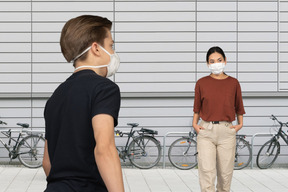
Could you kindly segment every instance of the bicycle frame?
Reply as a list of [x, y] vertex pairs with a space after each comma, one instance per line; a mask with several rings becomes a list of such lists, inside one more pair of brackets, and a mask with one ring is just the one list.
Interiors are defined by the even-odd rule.
[[[1, 131], [1, 133], [7, 137], [9, 139], [8, 144], [7, 146], [7, 142], [6, 144], [1, 138], [0, 141], [9, 153], [9, 155], [10, 159], [14, 159], [17, 158], [18, 154], [16, 152], [17, 147], [18, 147], [20, 142], [19, 141], [21, 137], [22, 139], [22, 133], [23, 129], [22, 128], [17, 138], [17, 139], [16, 141], [13, 137], [12, 139], [11, 133], [11, 129], [7, 130], [9, 131]], [[12, 150], [10, 150], [11, 146], [10, 148], [11, 140], [15, 142], [15, 145], [14, 145]], [[7, 125], [7, 123], [0, 120], [0, 124], [2, 124]]]
[[134, 138], [134, 133], [137, 131], [134, 130], [133, 132], [133, 128], [135, 127], [132, 127], [129, 133], [120, 133], [123, 135], [127, 135], [128, 137], [127, 142], [126, 140], [126, 144], [124, 150], [122, 150], [120, 151], [116, 146], [116, 148], [119, 152], [123, 151], [127, 151], [128, 146], [131, 136], [134, 141], [135, 136]]
[[[17, 140], [13, 138], [12, 138], [11, 134], [11, 130], [7, 130], [9, 131], [1, 131], [2, 134], [6, 136], [6, 137], [9, 138], [8, 146], [1, 138], [0, 141], [7, 150], [9, 153], [10, 158], [14, 159], [17, 158], [18, 154], [15, 153], [17, 148], [20, 143], [20, 139], [22, 138], [22, 130], [18, 135]], [[10, 146], [10, 144], [11, 140], [15, 142], [15, 144], [12, 149], [11, 151]]]
[[[189, 145], [187, 149], [187, 150], [182, 154], [187, 155], [188, 152], [191, 146], [191, 144], [190, 146], [191, 142], [189, 138], [188, 141], [189, 139], [188, 143], [189, 141]], [[198, 153], [197, 151], [194, 155], [198, 154]], [[192, 139], [191, 138], [191, 140], [192, 140]]]
[[[185, 156], [188, 152], [191, 146], [192, 145], [190, 145], [192, 140], [196, 141], [193, 139], [196, 134], [195, 132], [191, 132], [190, 130], [189, 135], [190, 136], [185, 136], [181, 137], [188, 140], [186, 141], [189, 142], [188, 148], [187, 149], [184, 153]], [[197, 152], [193, 155], [197, 155], [199, 153]]]
[[284, 137], [286, 136], [287, 138], [287, 136], [281, 129], [281, 132], [278, 132], [275, 136], [274, 135], [272, 139], [276, 141], [278, 141], [280, 137], [284, 140], [287, 145], [288, 145], [288, 140]]
[[[6, 149], [9, 153], [9, 157], [12, 159], [16, 159], [20, 153], [16, 153], [16, 151], [21, 142], [23, 138], [23, 132], [27, 133], [27, 135], [36, 135], [40, 136], [38, 134], [28, 133], [28, 131], [23, 131], [23, 128], [22, 128], [17, 137], [17, 139], [14, 139], [11, 135], [11, 129], [10, 129], [7, 131], [0, 131], [1, 133], [9, 139], [8, 144], [6, 143], [0, 138], [0, 141], [2, 144]], [[13, 146], [10, 146], [11, 141], [15, 142], [15, 144]], [[11, 148], [12, 147], [12, 150]]]

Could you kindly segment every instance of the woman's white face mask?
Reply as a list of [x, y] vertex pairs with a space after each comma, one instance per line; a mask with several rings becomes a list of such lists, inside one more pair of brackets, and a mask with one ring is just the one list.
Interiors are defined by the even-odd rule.
[[225, 63], [216, 63], [212, 64], [208, 64], [208, 66], [211, 72], [212, 73], [216, 75], [217, 75], [223, 72], [226, 65]]
[[[82, 66], [75, 68], [75, 71], [81, 68], [98, 68], [107, 67], [107, 73], [106, 77], [108, 77], [112, 76], [117, 72], [120, 65], [120, 59], [117, 53], [114, 50], [114, 54], [111, 54], [105, 49], [101, 46], [99, 45], [100, 48], [106, 53], [110, 56], [110, 61], [107, 65], [95, 66]], [[91, 46], [86, 49], [80, 54], [76, 56], [73, 60], [73, 62], [80, 57], [85, 53], [90, 50]]]

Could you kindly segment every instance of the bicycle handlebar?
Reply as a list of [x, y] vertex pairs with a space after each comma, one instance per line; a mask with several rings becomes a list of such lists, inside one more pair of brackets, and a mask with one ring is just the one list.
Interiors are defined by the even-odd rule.
[[270, 118], [273, 120], [276, 120], [280, 125], [284, 125], [288, 127], [288, 122], [284, 123], [283, 123], [280, 121], [272, 114]]
[[7, 124], [7, 123], [0, 120], [0, 124], [8, 125]]
[[118, 136], [123, 137], [124, 134], [128, 135], [130, 133], [127, 133], [123, 132], [125, 133], [121, 132], [123, 131], [117, 130], [115, 131], [114, 131], [117, 137]]
[[282, 124], [282, 122], [281, 122], [272, 114], [270, 118], [273, 120], [275, 120], [280, 124]]
[[272, 113], [270, 118], [273, 120], [277, 120], [278, 122], [278, 120]]
[[114, 131], [116, 135], [122, 137], [123, 135], [121, 131], [117, 130], [115, 131]]

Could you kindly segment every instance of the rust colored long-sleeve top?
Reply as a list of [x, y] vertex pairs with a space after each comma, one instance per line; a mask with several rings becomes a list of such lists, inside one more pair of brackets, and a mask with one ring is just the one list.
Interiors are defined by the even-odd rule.
[[194, 112], [199, 114], [201, 118], [206, 121], [226, 121], [231, 122], [235, 120], [236, 114], [241, 115], [245, 114], [242, 97], [241, 88], [238, 80], [230, 76], [225, 79], [216, 79], [210, 76], [206, 76], [198, 80], [195, 87]]

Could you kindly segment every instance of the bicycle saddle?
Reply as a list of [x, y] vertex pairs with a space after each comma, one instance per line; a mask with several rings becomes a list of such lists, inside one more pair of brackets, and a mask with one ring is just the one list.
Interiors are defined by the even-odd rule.
[[28, 128], [29, 126], [29, 124], [25, 123], [18, 123], [16, 124], [24, 128]]
[[129, 125], [133, 127], [136, 127], [140, 124], [136, 123], [127, 123], [127, 125]]
[[141, 127], [140, 132], [151, 134], [153, 135], [157, 135], [158, 133], [159, 132], [154, 130], [143, 128], [142, 129]]

